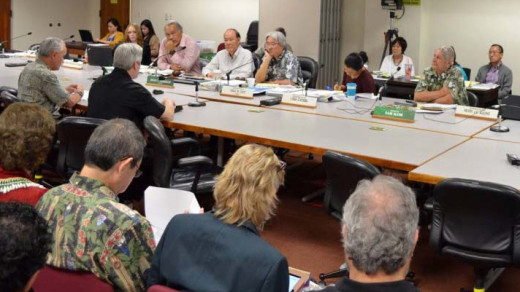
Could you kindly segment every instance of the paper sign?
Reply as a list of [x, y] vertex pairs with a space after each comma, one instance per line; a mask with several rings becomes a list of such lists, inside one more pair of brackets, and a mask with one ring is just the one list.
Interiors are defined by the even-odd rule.
[[226, 96], [244, 98], [249, 99], [253, 99], [254, 92], [252, 89], [246, 88], [237, 87], [229, 86], [223, 86], [222, 88], [221, 95]]
[[415, 113], [413, 110], [410, 110], [406, 107], [384, 106], [376, 106], [372, 115], [373, 118], [377, 118], [393, 120], [411, 123], [414, 123]]
[[174, 88], [174, 81], [171, 79], [166, 79], [168, 78], [163, 79], [157, 76], [148, 75], [146, 85], [150, 86], [163, 87], [170, 88]]
[[299, 106], [311, 108], [316, 108], [317, 104], [317, 98], [310, 97], [299, 94], [288, 93], [284, 94], [283, 94], [281, 103], [283, 104]]
[[456, 109], [455, 115], [457, 116], [468, 117], [479, 119], [492, 120], [496, 120], [498, 115], [498, 110], [481, 108], [475, 107], [464, 106], [458, 105]]

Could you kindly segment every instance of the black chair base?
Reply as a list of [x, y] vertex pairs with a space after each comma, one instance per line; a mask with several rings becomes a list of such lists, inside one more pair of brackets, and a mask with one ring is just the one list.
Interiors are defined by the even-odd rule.
[[502, 273], [506, 269], [504, 268], [485, 269], [479, 268], [475, 268], [476, 279], [474, 287], [472, 290], [463, 288], [460, 289], [461, 292], [484, 292], [489, 289], [489, 288], [496, 280]]

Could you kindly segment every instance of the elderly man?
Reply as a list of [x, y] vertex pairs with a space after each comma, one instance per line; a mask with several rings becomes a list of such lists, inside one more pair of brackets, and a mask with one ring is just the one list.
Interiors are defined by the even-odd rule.
[[420, 80], [415, 90], [414, 100], [421, 102], [428, 102], [446, 104], [453, 104], [468, 105], [469, 103], [461, 71], [454, 66], [454, 52], [452, 48], [444, 45], [443, 47], [435, 49], [432, 64], [432, 66], [424, 70], [424, 78]]
[[47, 255], [50, 250], [52, 239], [51, 235], [48, 231], [48, 226], [46, 222], [31, 205], [11, 202], [7, 203], [0, 203], [0, 245], [2, 249], [0, 256], [0, 291], [7, 292], [13, 292], [30, 291], [32, 284], [36, 280], [39, 270], [44, 267]]
[[223, 73], [222, 77], [225, 77], [225, 74], [231, 71], [230, 78], [235, 80], [236, 78], [243, 79], [253, 76], [254, 66], [251, 51], [244, 49], [240, 46], [240, 39], [241, 41], [240, 33], [235, 29], [228, 29], [224, 34], [224, 38], [225, 50], [218, 52], [208, 65], [203, 68], [203, 75], [207, 77], [214, 78], [214, 70], [219, 70]]
[[61, 39], [51, 37], [43, 40], [38, 51], [38, 57], [36, 61], [27, 65], [23, 70], [19, 77], [18, 84], [18, 98], [25, 102], [35, 103], [40, 105], [52, 113], [55, 117], [59, 117], [58, 109], [62, 106], [71, 107], [81, 100], [83, 93], [83, 88], [81, 85], [71, 84], [64, 89], [60, 84], [56, 75], [52, 71], [59, 70], [63, 62], [64, 56], [67, 52], [65, 44]]
[[192, 74], [201, 75], [202, 73], [199, 60], [200, 51], [195, 41], [189, 36], [183, 33], [183, 27], [177, 21], [171, 21], [165, 25], [164, 29], [165, 33], [165, 37], [160, 44], [158, 66], [161, 69], [171, 69], [177, 72], [184, 71], [185, 73]]
[[333, 287], [328, 287], [322, 291], [332, 292], [363, 291], [397, 291], [401, 292], [412, 291], [418, 291], [411, 283], [404, 280], [409, 268], [413, 252], [418, 239], [418, 222], [419, 214], [413, 191], [394, 178], [388, 176], [380, 175], [371, 180], [362, 180], [344, 206], [342, 228], [343, 239], [346, 261], [350, 274], [349, 278], [344, 278]]
[[97, 127], [89, 139], [85, 151], [85, 164], [80, 173], [75, 173], [68, 184], [53, 188], [42, 197], [37, 205], [37, 209], [48, 222], [54, 238], [54, 244], [47, 260], [48, 265], [63, 269], [91, 272], [102, 280], [114, 286], [116, 291], [145, 291], [143, 274], [150, 266], [155, 245], [151, 226], [145, 218], [118, 201], [117, 196], [126, 189], [135, 176], [139, 176], [139, 167], [143, 156], [145, 141], [141, 132], [131, 121], [124, 119], [113, 119]]
[[265, 50], [265, 55], [262, 63], [256, 74], [255, 78], [257, 83], [265, 82], [288, 85], [294, 85], [299, 83], [302, 78], [302, 74], [299, 62], [297, 58], [293, 53], [286, 49], [286, 41], [285, 36], [280, 32], [274, 31], [268, 33], [266, 37]]
[[171, 99], [166, 98], [162, 100], [162, 104], [157, 101], [145, 87], [140, 84], [133, 81], [138, 75], [141, 62], [142, 49], [139, 45], [131, 43], [126, 43], [118, 46], [114, 54], [113, 64], [115, 68], [111, 73], [96, 80], [91, 87], [89, 97], [89, 105], [87, 116], [96, 118], [109, 119], [118, 117], [128, 119], [132, 121], [142, 129], [143, 121], [146, 116], [153, 116], [169, 122], [173, 119], [175, 105]]
[[476, 76], [475, 81], [482, 83], [491, 83], [496, 84], [500, 86], [498, 93], [498, 98], [501, 99], [511, 93], [512, 84], [513, 80], [513, 75], [511, 70], [506, 66], [502, 63], [503, 52], [503, 47], [498, 44], [492, 44], [489, 50], [489, 57], [490, 63], [481, 67], [478, 72]]

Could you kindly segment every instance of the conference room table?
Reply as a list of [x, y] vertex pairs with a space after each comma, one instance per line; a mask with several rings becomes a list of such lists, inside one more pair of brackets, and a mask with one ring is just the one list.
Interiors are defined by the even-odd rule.
[[446, 178], [460, 178], [491, 182], [507, 185], [520, 190], [520, 166], [514, 166], [509, 163], [507, 159], [506, 154], [510, 153], [515, 154], [520, 154], [520, 143], [487, 139], [475, 138], [466, 141], [409, 172], [408, 176], [409, 180], [432, 184], [436, 184]]
[[[483, 131], [473, 137], [479, 138], [510, 142], [520, 143], [520, 121], [514, 120], [506, 120], [502, 122], [502, 126], [506, 126], [509, 128], [509, 132], [494, 132], [489, 130]], [[520, 152], [516, 154], [520, 154]]]

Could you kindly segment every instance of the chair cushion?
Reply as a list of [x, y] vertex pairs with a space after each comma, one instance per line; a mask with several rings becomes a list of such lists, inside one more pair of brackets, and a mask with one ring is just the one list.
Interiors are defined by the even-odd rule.
[[476, 267], [487, 268], [496, 268], [512, 266], [512, 259], [509, 255], [501, 254], [497, 254], [478, 252], [471, 251], [467, 249], [462, 249], [452, 245], [447, 245], [442, 248], [442, 253], [445, 254], [454, 256], [466, 262], [471, 265]]

